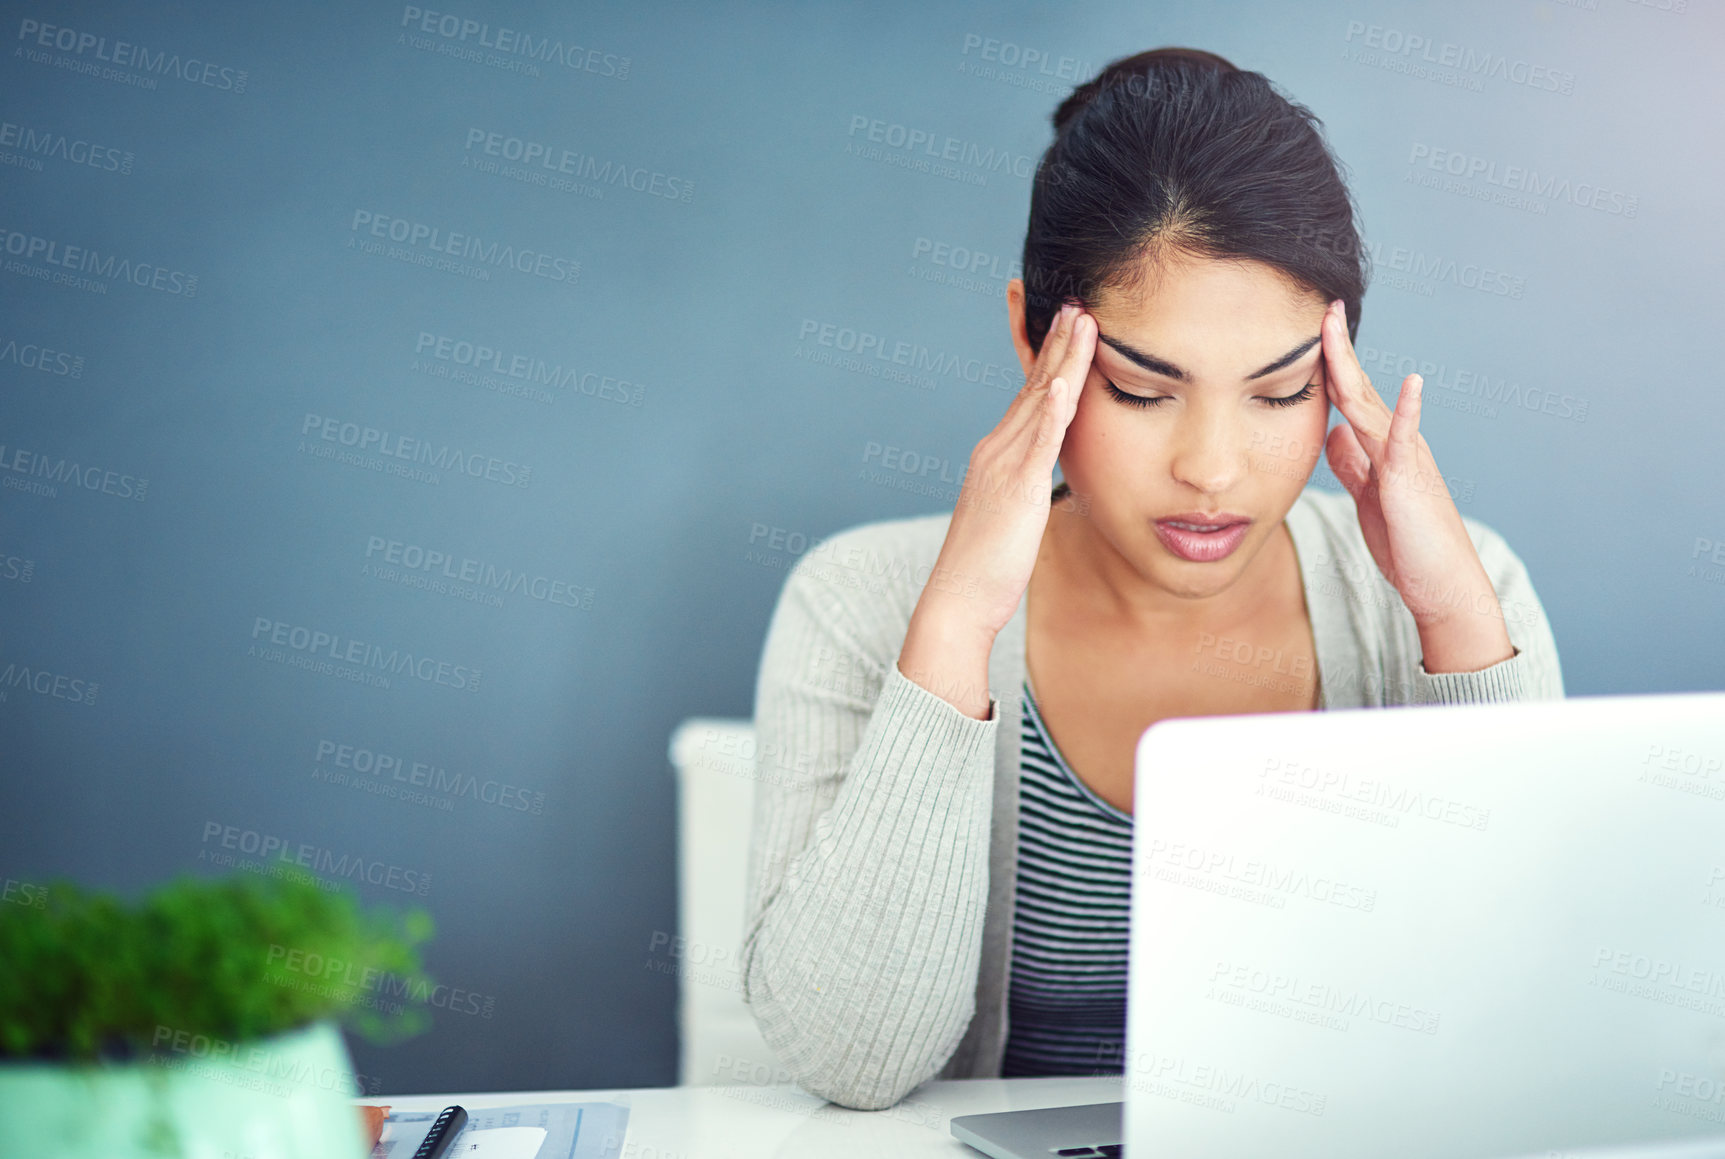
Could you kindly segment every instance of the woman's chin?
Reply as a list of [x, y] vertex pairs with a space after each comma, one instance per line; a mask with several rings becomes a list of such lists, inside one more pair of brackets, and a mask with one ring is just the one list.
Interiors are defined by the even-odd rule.
[[1178, 559], [1169, 559], [1164, 561], [1149, 574], [1153, 582], [1174, 597], [1194, 600], [1214, 597], [1232, 588], [1239, 578], [1240, 568], [1233, 559], [1211, 563], [1200, 564]]

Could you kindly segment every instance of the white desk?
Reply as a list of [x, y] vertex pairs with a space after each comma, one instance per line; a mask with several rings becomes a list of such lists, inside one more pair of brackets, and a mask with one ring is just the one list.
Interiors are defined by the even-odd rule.
[[1118, 1100], [1124, 1097], [1121, 1075], [1092, 1077], [946, 1080], [928, 1082], [890, 1109], [870, 1112], [849, 1109], [813, 1096], [793, 1085], [759, 1086], [746, 1085], [372, 1097], [356, 1101], [411, 1110], [436, 1110], [455, 1103], [466, 1107], [554, 1101], [609, 1101], [629, 1104], [630, 1117], [620, 1159], [856, 1159], [923, 1155], [978, 1159], [980, 1154], [951, 1136], [948, 1121], [957, 1115]]

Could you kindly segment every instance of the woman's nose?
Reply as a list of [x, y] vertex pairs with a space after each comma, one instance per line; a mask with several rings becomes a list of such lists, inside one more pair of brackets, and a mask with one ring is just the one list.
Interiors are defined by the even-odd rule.
[[1180, 482], [1205, 494], [1224, 494], [1239, 482], [1248, 466], [1248, 448], [1250, 433], [1216, 417], [1207, 418], [1202, 415], [1190, 415], [1177, 432], [1171, 464], [1172, 475]]

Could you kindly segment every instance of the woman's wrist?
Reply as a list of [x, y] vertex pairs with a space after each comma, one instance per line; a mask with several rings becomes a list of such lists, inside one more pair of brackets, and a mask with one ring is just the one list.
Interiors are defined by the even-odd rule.
[[996, 633], [929, 605], [924, 599], [914, 612], [897, 663], [902, 675], [976, 720], [991, 719], [991, 697], [987, 683], [988, 663]]
[[1425, 671], [1430, 675], [1476, 672], [1512, 658], [1516, 654], [1495, 596], [1488, 587], [1486, 596], [1476, 603], [1468, 603], [1457, 608], [1444, 618], [1418, 623]]

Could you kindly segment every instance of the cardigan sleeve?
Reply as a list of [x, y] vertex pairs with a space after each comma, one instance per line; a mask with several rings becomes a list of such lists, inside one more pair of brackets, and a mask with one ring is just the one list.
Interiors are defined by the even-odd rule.
[[903, 675], [895, 661], [905, 633], [903, 615], [882, 597], [866, 596], [805, 557], [790, 573], [771, 618], [758, 674], [755, 709], [755, 792], [740, 970], [743, 995], [766, 1042], [800, 1085], [820, 1097], [856, 1109], [886, 1109], [940, 1070], [956, 1049], [973, 1018], [988, 886], [994, 755], [1000, 708], [991, 695], [989, 720], [978, 721]]
[[[1477, 671], [1433, 674], [1426, 671], [1422, 658], [1416, 663], [1412, 677], [1413, 704], [1451, 704], [1564, 698], [1561, 670], [1554, 634], [1523, 562], [1496, 531], [1472, 518], [1464, 518], [1498, 600], [1515, 654], [1509, 658]], [[1416, 629], [1412, 655], [1420, 655]]]

